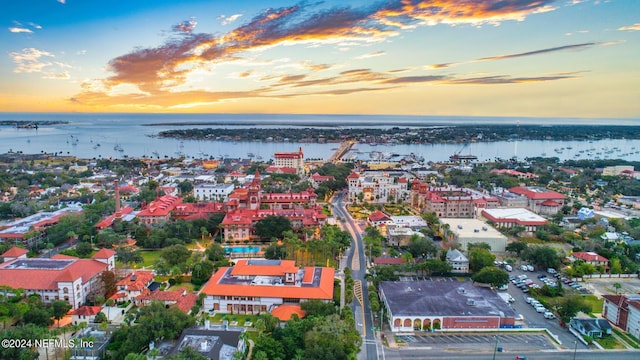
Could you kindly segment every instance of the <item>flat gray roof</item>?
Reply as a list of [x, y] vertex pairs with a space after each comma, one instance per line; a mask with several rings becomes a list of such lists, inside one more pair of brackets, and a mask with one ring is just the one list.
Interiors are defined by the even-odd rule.
[[498, 296], [495, 292], [488, 288], [474, 286], [471, 281], [462, 282], [443, 279], [439, 281], [424, 280], [420, 281], [384, 281], [380, 283], [380, 289], [393, 316], [489, 316], [512, 317], [516, 315], [515, 311]]

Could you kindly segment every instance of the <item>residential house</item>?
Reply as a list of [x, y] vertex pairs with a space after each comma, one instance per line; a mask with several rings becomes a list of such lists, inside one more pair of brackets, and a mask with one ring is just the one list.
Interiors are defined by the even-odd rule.
[[554, 215], [563, 207], [566, 200], [566, 196], [554, 191], [538, 187], [519, 187], [509, 188], [509, 192], [524, 196], [528, 199], [528, 208], [535, 213], [543, 215]]
[[570, 261], [581, 260], [587, 263], [591, 264], [595, 266], [599, 266], [601, 265], [606, 267], [604, 268], [608, 268], [609, 260], [606, 258], [594, 252], [573, 252], [569, 257]]
[[127, 276], [116, 283], [117, 292], [111, 297], [119, 302], [134, 301], [136, 297], [142, 295], [143, 293], [153, 281], [154, 276], [153, 272], [144, 270], [138, 270], [128, 274]]
[[611, 335], [612, 331], [612, 328], [608, 321], [604, 319], [590, 318], [573, 318], [570, 322], [570, 327], [574, 329], [583, 335], [589, 336], [593, 338], [600, 338], [606, 335]]
[[469, 261], [467, 257], [463, 253], [456, 249], [449, 249], [446, 254], [446, 260], [452, 267], [451, 273], [469, 273]]
[[174, 306], [180, 310], [188, 314], [190, 313], [192, 308], [197, 302], [198, 295], [194, 293], [188, 293], [185, 289], [180, 289], [177, 291], [144, 291], [142, 294], [135, 298], [135, 304], [140, 307], [149, 305], [153, 301], [160, 301], [167, 307]]
[[77, 325], [82, 322], [89, 323], [94, 322], [95, 317], [103, 308], [99, 306], [81, 306], [75, 310], [71, 313], [72, 323], [73, 325]]

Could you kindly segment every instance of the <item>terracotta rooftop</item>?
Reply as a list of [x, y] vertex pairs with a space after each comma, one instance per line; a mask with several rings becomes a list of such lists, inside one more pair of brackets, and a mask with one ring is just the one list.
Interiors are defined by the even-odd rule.
[[116, 252], [112, 250], [104, 248], [102, 248], [91, 257], [94, 259], [107, 259], [111, 257], [116, 255]]
[[28, 250], [22, 248], [16, 247], [12, 247], [4, 253], [1, 256], [5, 258], [10, 257], [18, 257], [24, 255], [28, 253]]
[[304, 310], [298, 305], [281, 305], [272, 310], [271, 314], [276, 317], [282, 321], [286, 321], [290, 320], [293, 314], [297, 314], [299, 318], [303, 318], [306, 314]]
[[129, 274], [121, 280], [117, 282], [116, 286], [119, 288], [121, 287], [125, 287], [124, 291], [140, 291], [146, 288], [147, 285], [153, 280], [154, 276], [152, 272], [143, 270], [139, 270]]
[[93, 316], [97, 314], [103, 309], [99, 306], [82, 306], [77, 309], [71, 313], [71, 315], [82, 316]]
[[58, 289], [58, 282], [67, 281], [74, 281], [81, 278], [84, 283], [103, 271], [107, 269], [107, 264], [91, 259], [47, 259], [35, 258], [33, 259], [19, 259], [4, 263], [0, 265], [0, 286], [7, 286], [16, 289], [20, 288], [27, 289]]

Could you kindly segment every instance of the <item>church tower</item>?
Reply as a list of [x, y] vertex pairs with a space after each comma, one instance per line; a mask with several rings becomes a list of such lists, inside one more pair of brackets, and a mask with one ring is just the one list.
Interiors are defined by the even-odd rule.
[[261, 182], [260, 173], [256, 170], [253, 181], [251, 183], [248, 190], [249, 204], [249, 208], [252, 210], [257, 210], [260, 208]]

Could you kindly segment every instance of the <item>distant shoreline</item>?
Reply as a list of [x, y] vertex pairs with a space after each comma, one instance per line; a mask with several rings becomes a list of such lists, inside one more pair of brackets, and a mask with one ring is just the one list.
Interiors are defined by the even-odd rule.
[[[341, 128], [305, 124], [279, 128], [258, 127], [252, 128], [205, 128], [175, 129], [162, 131], [149, 137], [178, 139], [183, 140], [236, 141], [297, 142], [315, 142], [322, 143], [343, 141], [347, 139], [370, 143], [423, 144], [508, 141], [518, 140], [589, 141], [605, 139], [640, 139], [640, 126], [582, 125], [558, 125], [554, 126], [544, 125], [481, 125], [417, 126], [405, 127], [398, 125], [388, 128], [369, 128], [363, 125]], [[195, 125], [182, 123], [179, 127]], [[202, 126], [208, 126], [204, 122], [196, 124]]]

